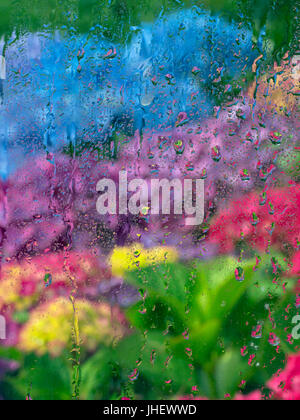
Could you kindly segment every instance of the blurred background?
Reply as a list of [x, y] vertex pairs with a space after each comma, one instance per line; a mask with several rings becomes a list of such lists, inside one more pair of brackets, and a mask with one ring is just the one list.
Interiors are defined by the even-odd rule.
[[[299, 98], [298, 4], [294, 1], [222, 0], [185, 1], [175, 0], [71, 0], [57, 1], [0, 0], [0, 52], [1, 58], [0, 109], [0, 314], [5, 323], [5, 338], [0, 341], [0, 399], [85, 399], [89, 400], [144, 399], [300, 399], [299, 312], [300, 299], [299, 276], [300, 269]], [[205, 179], [205, 219], [199, 227], [186, 227], [184, 215], [152, 215], [147, 206], [137, 215], [98, 215], [96, 183], [103, 177], [117, 181], [120, 170], [127, 170], [129, 180], [140, 177], [149, 184], [152, 179]]]

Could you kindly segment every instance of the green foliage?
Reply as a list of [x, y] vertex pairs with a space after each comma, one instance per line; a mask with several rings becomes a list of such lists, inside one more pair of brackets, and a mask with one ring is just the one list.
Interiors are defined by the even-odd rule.
[[132, 28], [140, 26], [142, 22], [151, 22], [158, 18], [161, 13], [169, 14], [181, 8], [199, 7], [199, 14], [201, 6], [228, 19], [243, 23], [253, 31], [253, 38], [255, 42], [263, 30], [266, 34], [265, 41], [265, 50], [277, 58], [288, 50], [297, 49], [297, 17], [298, 13], [297, 4], [294, 0], [279, 0], [275, 2], [271, 0], [186, 0], [182, 1], [174, 0], [145, 0], [141, 1], [129, 0], [67, 0], [63, 1], [55, 0], [49, 0], [42, 2], [35, 0], [0, 0], [0, 36], [10, 37], [12, 33], [48, 31], [60, 30], [64, 32], [70, 28], [74, 28], [81, 33], [88, 33], [93, 27], [95, 33], [99, 32], [99, 35], [117, 43], [127, 43], [134, 32]]
[[280, 168], [281, 168], [289, 175], [295, 179], [295, 181], [299, 181], [300, 179], [300, 152], [299, 150], [295, 148], [295, 150], [291, 150], [287, 147], [285, 152], [279, 156], [278, 164]]
[[[288, 337], [293, 328], [292, 319], [297, 312], [293, 290], [295, 281], [285, 276], [287, 263], [280, 255], [270, 256], [238, 262], [232, 257], [224, 257], [208, 262], [195, 261], [188, 264], [162, 264], [127, 273], [126, 280], [140, 291], [141, 299], [127, 309], [126, 313], [132, 332], [114, 346], [102, 347], [91, 357], [82, 352], [82, 375], [80, 395], [82, 399], [118, 399], [124, 396], [137, 399], [170, 399], [190, 393], [216, 399], [222, 399], [228, 395], [232, 397], [239, 391], [248, 392], [265, 384], [277, 370], [284, 367], [287, 355], [295, 350], [296, 346]], [[67, 352], [58, 359], [49, 356], [23, 355], [15, 349], [0, 348], [0, 359], [17, 361], [22, 368], [16, 373], [6, 375], [0, 387], [1, 394], [8, 399], [24, 398], [28, 393], [34, 399], [70, 399], [72, 369]]]
[[25, 400], [25, 398], [30, 398], [34, 400], [69, 400], [72, 392], [71, 387], [71, 373], [67, 357], [53, 358], [47, 355], [41, 357], [31, 354], [23, 356], [14, 349], [1, 350], [0, 357], [10, 361], [14, 360], [20, 363], [21, 368], [17, 373], [7, 374], [3, 382], [0, 383], [0, 392], [6, 400]]
[[[120, 343], [115, 353], [121, 369], [128, 374], [136, 368], [139, 374], [132, 386], [137, 396], [143, 398], [159, 398], [191, 393], [192, 386], [197, 385], [201, 394], [210, 398], [224, 398], [225, 394], [233, 395], [241, 389], [249, 390], [266, 382], [278, 369], [283, 367], [287, 354], [295, 349], [295, 345], [287, 341], [292, 328], [292, 318], [296, 312], [293, 290], [294, 280], [285, 278], [286, 263], [282, 258], [267, 256], [258, 263], [254, 260], [247, 260], [238, 263], [234, 258], [220, 258], [209, 263], [195, 262], [188, 267], [178, 264], [147, 268], [127, 275], [127, 281], [141, 290], [142, 300], [128, 309], [127, 315], [131, 325], [140, 331]], [[152, 360], [151, 353], [158, 356]], [[141, 394], [141, 389], [145, 389], [146, 394]]]

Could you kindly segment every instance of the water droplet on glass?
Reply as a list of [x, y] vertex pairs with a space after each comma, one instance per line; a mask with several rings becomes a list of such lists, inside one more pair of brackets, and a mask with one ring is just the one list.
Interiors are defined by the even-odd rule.
[[255, 226], [259, 223], [259, 219], [255, 212], [252, 213], [252, 218], [251, 223], [254, 227]]
[[52, 275], [49, 273], [47, 273], [44, 278], [45, 287], [47, 287], [51, 286], [52, 282]]
[[211, 154], [212, 158], [215, 162], [219, 162], [221, 159], [221, 154], [220, 147], [218, 146], [216, 146], [211, 149]]
[[235, 270], [235, 277], [237, 281], [242, 282], [244, 281], [245, 277], [244, 271], [242, 267], [237, 267]]
[[272, 131], [271, 133], [270, 131], [269, 138], [272, 143], [272, 144], [276, 145], [280, 145], [282, 140], [282, 134], [277, 131]]
[[130, 381], [136, 381], [138, 379], [139, 373], [138, 369], [137, 368], [135, 369], [134, 370], [131, 375], [128, 376]]
[[185, 150], [185, 146], [183, 141], [181, 140], [175, 140], [173, 144], [174, 149], [176, 153], [176, 154], [180, 155], [183, 154], [184, 150]]
[[247, 169], [243, 169], [242, 171], [241, 169], [240, 176], [242, 181], [249, 181], [250, 179], [249, 171]]

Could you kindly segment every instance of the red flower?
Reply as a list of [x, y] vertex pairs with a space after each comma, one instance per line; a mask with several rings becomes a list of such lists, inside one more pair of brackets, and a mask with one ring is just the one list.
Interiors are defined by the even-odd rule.
[[233, 252], [237, 243], [242, 240], [246, 240], [253, 248], [264, 250], [271, 245], [282, 249], [287, 246], [292, 246], [295, 250], [299, 249], [300, 231], [300, 221], [299, 217], [300, 199], [300, 185], [294, 185], [284, 189], [274, 189], [260, 195], [256, 193], [251, 194], [231, 203], [229, 207], [223, 210], [214, 221], [210, 231], [210, 238], [211, 242], [217, 244], [221, 253]]
[[278, 375], [273, 377], [267, 385], [274, 391], [276, 398], [286, 400], [300, 400], [300, 355], [289, 357], [287, 365], [284, 371], [281, 371]]
[[293, 259], [291, 273], [293, 275], [300, 278], [300, 251], [298, 251], [295, 255]]
[[258, 400], [262, 400], [262, 395], [260, 391], [255, 391], [247, 395], [239, 394], [236, 395], [234, 399], [237, 400], [251, 400], [249, 401]]

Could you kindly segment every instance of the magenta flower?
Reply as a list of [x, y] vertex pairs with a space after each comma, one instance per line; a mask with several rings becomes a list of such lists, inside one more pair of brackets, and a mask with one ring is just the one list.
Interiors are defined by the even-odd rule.
[[298, 215], [300, 203], [300, 186], [295, 184], [283, 189], [273, 189], [266, 191], [265, 195], [254, 193], [243, 197], [233, 202], [226, 208], [222, 210], [214, 220], [210, 230], [210, 241], [218, 246], [220, 252], [223, 253], [233, 252], [237, 243], [243, 240], [250, 244], [254, 249], [265, 250], [271, 245], [286, 251], [289, 247], [295, 252], [299, 247], [300, 235], [300, 223]]
[[273, 390], [276, 398], [284, 400], [300, 400], [300, 354], [295, 356], [290, 356], [288, 360], [286, 368], [271, 379], [268, 384], [269, 388]]
[[[128, 215], [99, 216], [96, 209], [97, 198], [96, 185], [100, 178], [107, 177], [118, 183], [119, 172], [125, 169], [128, 173], [128, 182], [134, 178], [143, 178], [150, 187], [150, 179], [199, 178], [205, 179], [206, 222], [214, 210], [222, 207], [233, 198], [256, 188], [261, 189], [269, 185], [278, 172], [275, 158], [286, 148], [270, 140], [285, 138], [293, 131], [293, 120], [283, 116], [274, 118], [270, 113], [264, 115], [264, 124], [262, 124], [262, 113], [258, 108], [253, 111], [248, 103], [235, 102], [221, 109], [217, 118], [209, 119], [196, 126], [187, 122], [183, 113], [178, 116], [179, 123], [172, 131], [145, 132], [142, 139], [137, 131], [134, 137], [119, 146], [119, 159], [115, 162], [99, 161], [93, 153], [87, 152], [75, 160], [59, 154], [48, 159], [40, 156], [30, 161], [22, 168], [15, 172], [0, 189], [0, 235], [2, 254], [5, 258], [22, 257], [29, 255], [37, 255], [47, 249], [58, 251], [67, 246], [77, 249], [96, 247], [106, 252], [116, 244], [121, 245], [139, 240], [147, 247], [162, 244], [178, 246], [182, 253], [191, 257], [202, 255], [210, 256], [215, 251], [211, 243], [204, 244], [206, 233], [200, 232], [201, 244], [196, 246], [192, 228], [185, 225], [185, 217], [172, 214], [168, 216], [141, 214], [136, 216]], [[232, 240], [229, 223], [223, 231], [227, 236], [222, 241], [225, 251]], [[255, 229], [247, 226], [249, 218], [255, 220], [256, 214], [249, 215], [249, 208], [256, 209], [256, 205], [247, 203], [245, 224], [248, 230]], [[283, 229], [291, 230], [291, 219], [282, 216]], [[289, 239], [297, 246], [296, 232], [290, 232]], [[280, 174], [282, 182], [287, 182], [290, 177]], [[279, 226], [275, 226], [274, 238]], [[280, 211], [285, 211], [282, 203]]]

